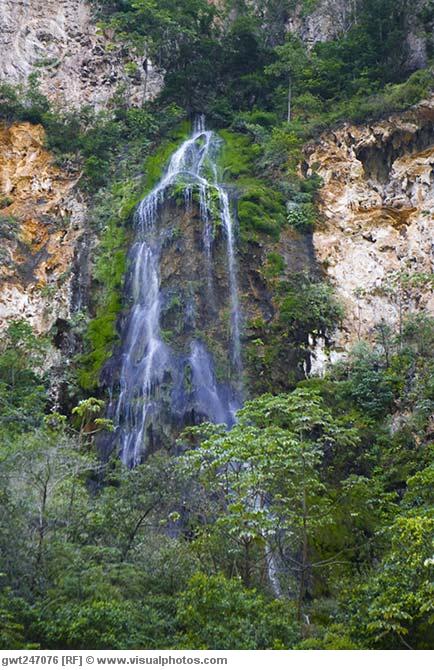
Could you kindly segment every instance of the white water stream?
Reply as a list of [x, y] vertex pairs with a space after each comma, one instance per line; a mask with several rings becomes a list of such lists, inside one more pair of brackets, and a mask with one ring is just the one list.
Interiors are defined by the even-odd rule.
[[229, 291], [228, 300], [230, 308], [230, 350], [228, 354], [233, 374], [239, 378], [241, 373], [240, 316], [234, 224], [228, 191], [219, 183], [216, 161], [220, 143], [218, 136], [205, 128], [204, 119], [199, 118], [191, 135], [174, 153], [160, 181], [139, 205], [135, 217], [136, 238], [130, 253], [130, 297], [132, 305], [122, 336], [122, 356], [118, 397], [113, 414], [116, 427], [115, 437], [122, 461], [129, 466], [134, 466], [143, 459], [156, 428], [160, 407], [160, 388], [169, 369], [173, 381], [173, 410], [184, 405], [187, 392], [175, 379], [180, 379], [187, 363], [191, 371], [191, 388], [189, 392], [189, 401], [199, 417], [218, 423], [232, 424], [240, 403], [239, 396], [230, 386], [217, 383], [213, 358], [202, 340], [193, 340], [185, 357], [177, 357], [162, 337], [160, 324], [161, 306], [160, 266], [162, 253], [163, 231], [159, 227], [161, 211], [170, 196], [171, 187], [181, 184], [184, 192], [186, 210], [191, 209], [193, 189], [198, 191], [207, 288], [211, 298], [213, 294], [213, 203], [217, 203], [218, 215], [224, 231]]

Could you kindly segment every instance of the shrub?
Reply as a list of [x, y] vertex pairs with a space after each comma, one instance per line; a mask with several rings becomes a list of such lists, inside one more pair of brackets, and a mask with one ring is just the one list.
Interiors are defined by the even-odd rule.
[[251, 589], [246, 589], [238, 579], [228, 579], [221, 575], [208, 576], [200, 573], [192, 578], [186, 591], [181, 594], [178, 605], [178, 618], [182, 633], [179, 639], [180, 646], [189, 649], [288, 649], [295, 645], [298, 635], [295, 617], [291, 604], [282, 600], [277, 601], [270, 600]]

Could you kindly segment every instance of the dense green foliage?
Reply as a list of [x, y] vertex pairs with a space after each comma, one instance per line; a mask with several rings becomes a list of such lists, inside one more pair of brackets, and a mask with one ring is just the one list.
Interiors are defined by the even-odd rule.
[[254, 393], [283, 391], [293, 387], [297, 380], [306, 376], [303, 370], [308, 359], [306, 355], [307, 339], [309, 333], [318, 336], [326, 336], [333, 331], [343, 316], [342, 308], [337, 301], [330, 286], [307, 273], [292, 273], [286, 277], [284, 260], [277, 254], [269, 254], [265, 268], [269, 286], [273, 292], [273, 301], [275, 312], [273, 320], [268, 322], [261, 318], [257, 318], [247, 323], [252, 334], [246, 347], [245, 358], [248, 370], [248, 384]]
[[189, 430], [181, 440], [183, 456], [158, 453], [130, 472], [115, 461], [102, 464], [94, 455], [94, 434], [112, 428], [101, 416], [104, 402], [89, 398], [73, 410], [73, 422], [35, 403], [29, 416], [26, 404], [33, 393], [42, 343], [23, 322], [12, 324], [0, 357], [2, 406], [8, 407], [1, 425], [0, 493], [3, 511], [0, 528], [2, 647], [9, 648], [29, 646], [47, 648], [306, 648], [430, 648], [432, 644], [432, 499], [433, 321], [424, 315], [406, 320], [400, 332], [382, 332], [377, 347], [357, 347], [348, 360], [332, 369], [326, 378], [303, 381], [293, 393], [261, 396], [245, 404], [232, 431], [206, 424]]
[[44, 356], [47, 352], [48, 340], [35, 336], [29, 323], [23, 320], [15, 320], [8, 326], [0, 344], [0, 400], [1, 406], [0, 425], [3, 430], [17, 432], [25, 430], [30, 426], [37, 427], [41, 419], [41, 414], [47, 400], [46, 388], [47, 380], [43, 378], [42, 370], [44, 363]]
[[[353, 5], [353, 16], [348, 10], [342, 18], [337, 7], [335, 21], [347, 23], [349, 29], [335, 40], [318, 44], [310, 55], [297, 39], [290, 37], [283, 45], [282, 21], [286, 18], [280, 2], [263, 2], [255, 15], [243, 1], [226, 3], [225, 8], [211, 6], [204, 0], [167, 0], [157, 3], [152, 0], [103, 3], [103, 21], [116, 30], [121, 40], [129, 42], [138, 50], [144, 49], [147, 55], [167, 71], [164, 98], [175, 102], [191, 111], [206, 111], [209, 117], [227, 124], [236, 113], [254, 108], [274, 110], [281, 94], [286, 98], [288, 73], [293, 80], [294, 92], [309, 114], [309, 107], [326, 112], [335, 108], [337, 100], [365, 97], [381, 90], [386, 84], [399, 82], [407, 75], [408, 49], [406, 35], [410, 6], [406, 0], [357, 0]], [[235, 19], [228, 23], [224, 12], [235, 11]], [[423, 86], [432, 82], [420, 83], [419, 95], [423, 95]], [[307, 13], [315, 7], [306, 3], [304, 9]], [[427, 24], [429, 17], [420, 17]], [[414, 101], [418, 94], [414, 89]]]
[[[149, 648], [283, 649], [430, 648], [433, 644], [433, 498], [434, 321], [425, 314], [406, 314], [397, 327], [381, 322], [377, 327], [375, 344], [361, 343], [323, 378], [305, 378], [309, 335], [326, 337], [341, 319], [343, 310], [317, 272], [290, 272], [276, 245], [284, 232], [309, 238], [316, 223], [317, 176], [302, 177], [298, 169], [303, 143], [321, 129], [345, 119], [360, 120], [409, 107], [429, 92], [434, 82], [431, 68], [408, 72], [405, 35], [410, 4], [402, 0], [358, 0], [344, 34], [308, 50], [298, 38], [284, 34], [288, 3], [269, 0], [256, 12], [240, 0], [217, 9], [204, 0], [98, 0], [102, 23], [127, 50], [149, 58], [166, 71], [165, 88], [155, 102], [131, 108], [120, 90], [105, 113], [55, 111], [40, 93], [34, 76], [25, 88], [0, 86], [0, 120], [42, 123], [57, 161], [81, 167], [83, 187], [92, 203], [91, 223], [99, 241], [94, 253], [90, 318], [76, 326], [83, 350], [72, 365], [78, 381], [61, 415], [43, 364], [50, 344], [23, 321], [11, 322], [0, 343], [0, 647], [145, 649]], [[104, 400], [85, 396], [86, 392], [98, 393], [100, 371], [115, 345], [132, 216], [137, 200], [153, 186], [196, 112], [204, 112], [223, 138], [219, 163], [221, 178], [234, 189], [242, 253], [247, 257], [252, 248], [265, 249], [261, 277], [272, 301], [273, 319], [253, 319], [244, 351], [251, 397], [232, 430], [206, 424], [187, 431], [169, 453], [159, 452], [132, 471], [98, 458], [95, 435], [114, 428], [104, 417]], [[7, 234], [13, 234], [13, 220], [0, 221]], [[309, 13], [316, 3], [305, 0], [302, 11]], [[433, 17], [422, 17], [428, 27]]]
[[253, 240], [264, 234], [278, 239], [281, 228], [286, 224], [286, 210], [283, 195], [262, 178], [256, 162], [257, 157], [261, 154], [261, 147], [251, 138], [244, 134], [227, 131], [220, 131], [223, 142], [220, 159], [220, 167], [223, 181], [235, 182], [237, 190], [237, 214], [242, 239]]

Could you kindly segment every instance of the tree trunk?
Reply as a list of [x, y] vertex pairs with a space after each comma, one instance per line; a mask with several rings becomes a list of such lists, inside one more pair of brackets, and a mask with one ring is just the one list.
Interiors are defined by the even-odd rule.
[[247, 588], [250, 588], [251, 584], [251, 579], [250, 556], [250, 542], [248, 541], [244, 543], [244, 583]]
[[41, 567], [43, 556], [46, 523], [45, 516], [48, 492], [48, 481], [45, 480], [42, 491], [42, 497], [39, 510], [39, 515], [37, 533], [38, 539], [35, 560], [35, 566], [31, 584], [33, 590], [36, 586], [36, 585]]
[[292, 78], [290, 73], [289, 77], [288, 86], [288, 99], [287, 118], [287, 122], [290, 123], [291, 122], [292, 110], [291, 108], [292, 104]]
[[146, 53], [143, 63], [143, 67], [145, 75], [144, 74], [143, 93], [143, 104], [147, 103], [146, 102], [147, 91], [148, 85], [148, 80], [149, 64], [147, 55]]
[[301, 622], [302, 616], [302, 608], [305, 596], [308, 575], [309, 563], [308, 528], [307, 524], [308, 516], [308, 512], [306, 496], [305, 474], [304, 459], [303, 462], [303, 481], [302, 504], [302, 517], [303, 521], [302, 528], [302, 550], [300, 574], [300, 581], [297, 608], [297, 614], [299, 622]]

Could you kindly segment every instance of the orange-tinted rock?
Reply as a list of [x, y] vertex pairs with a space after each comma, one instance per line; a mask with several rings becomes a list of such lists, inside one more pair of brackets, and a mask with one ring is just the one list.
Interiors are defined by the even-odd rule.
[[[10, 126], [0, 125], [0, 233], [2, 252], [0, 260], [0, 328], [5, 326], [9, 319], [24, 317], [29, 319], [37, 331], [43, 332], [49, 329], [56, 318], [67, 316], [69, 309], [69, 287], [71, 270], [77, 241], [82, 232], [85, 210], [85, 206], [76, 188], [79, 175], [67, 173], [55, 164], [53, 155], [45, 148], [45, 133], [42, 126], [28, 123], [18, 123]], [[44, 287], [53, 287], [53, 291], [44, 291]]]

